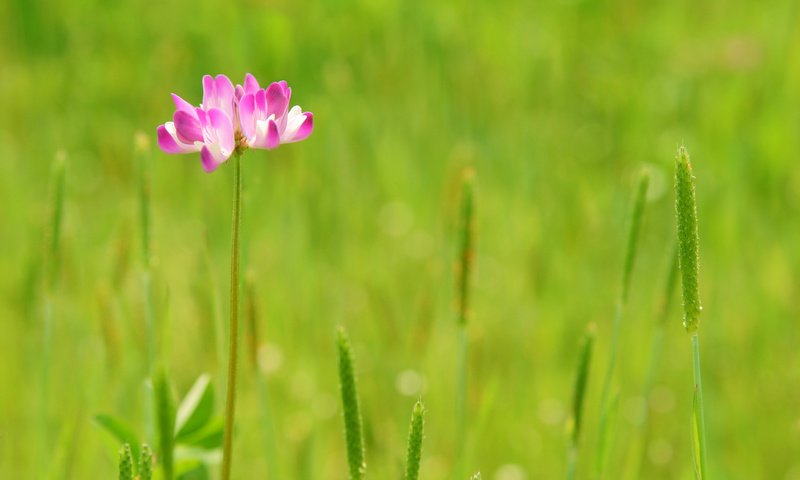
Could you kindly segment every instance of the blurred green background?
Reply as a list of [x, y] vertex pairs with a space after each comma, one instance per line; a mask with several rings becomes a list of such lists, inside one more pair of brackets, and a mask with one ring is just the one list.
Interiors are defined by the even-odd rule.
[[[197, 155], [167, 156], [155, 148], [155, 128], [172, 115], [171, 91], [199, 104], [202, 74], [226, 73], [237, 83], [250, 71], [264, 83], [285, 78], [294, 89], [292, 102], [315, 113], [316, 128], [309, 141], [244, 155], [244, 260], [253, 282], [274, 430], [280, 479], [345, 479], [346, 468], [336, 372], [335, 325], [348, 327], [356, 355], [370, 479], [400, 478], [411, 406], [421, 395], [428, 409], [421, 478], [451, 478], [456, 448], [454, 267], [460, 175], [468, 164], [476, 168], [477, 244], [470, 337], [468, 469], [495, 480], [556, 479], [564, 475], [564, 422], [568, 413], [580, 332], [593, 321], [598, 331], [578, 478], [588, 478], [593, 459], [600, 389], [621, 268], [630, 200], [636, 175], [645, 166], [654, 174], [618, 365], [620, 408], [608, 478], [638, 478], [629, 465], [641, 440], [641, 410], [650, 404], [653, 425], [640, 478], [693, 478], [689, 434], [691, 402], [691, 348], [676, 307], [672, 312], [653, 398], [640, 397], [655, 318], [674, 238], [672, 163], [676, 146], [685, 141], [697, 176], [701, 248], [701, 336], [712, 478], [800, 480], [800, 365], [797, 354], [800, 181], [800, 3], [793, 0], [640, 2], [629, 0], [427, 2], [391, 0], [179, 2], [10, 0], [0, 3], [0, 362], [0, 476], [7, 478], [115, 478], [117, 444], [91, 421], [95, 413], [113, 413], [142, 428], [145, 356], [134, 134], [143, 130], [151, 139], [153, 274], [163, 359], [181, 396], [200, 373], [210, 372], [221, 392], [210, 291], [226, 306], [232, 167], [205, 175]], [[51, 162], [58, 150], [67, 153], [62, 268], [55, 299], [54, 349], [46, 405], [41, 406], [42, 254], [49, 204]], [[235, 479], [266, 478], [267, 465], [252, 367], [243, 363], [234, 464]], [[44, 407], [50, 435], [48, 461], [37, 459], [37, 421]]]

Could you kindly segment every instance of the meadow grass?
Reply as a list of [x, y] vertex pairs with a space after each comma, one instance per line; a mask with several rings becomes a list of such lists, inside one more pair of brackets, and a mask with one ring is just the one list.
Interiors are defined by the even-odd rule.
[[456, 269], [457, 287], [458, 352], [457, 371], [458, 385], [456, 395], [455, 409], [457, 428], [456, 440], [457, 450], [457, 468], [455, 472], [455, 478], [462, 478], [465, 473], [465, 446], [468, 433], [467, 422], [468, 372], [469, 363], [467, 323], [470, 315], [470, 282], [474, 259], [475, 226], [474, 199], [474, 178], [475, 174], [473, 168], [467, 168], [463, 173], [461, 195], [461, 212], [459, 236], [459, 251]]
[[349, 479], [354, 480], [363, 479], [366, 471], [365, 450], [363, 440], [362, 422], [355, 376], [353, 355], [348, 336], [341, 326], [337, 331], [337, 345], [339, 357], [339, 378], [343, 410], [346, 451], [349, 470]]
[[699, 295], [699, 242], [695, 185], [694, 177], [688, 153], [685, 147], [681, 145], [676, 156], [675, 169], [675, 188], [678, 248], [678, 255], [681, 279], [684, 317], [683, 326], [691, 338], [693, 375], [694, 384], [693, 393], [691, 431], [693, 459], [695, 466], [695, 477], [700, 480], [709, 478], [706, 463], [707, 443], [705, 429], [705, 420], [698, 335], [699, 317], [702, 310]]
[[638, 242], [650, 179], [649, 172], [643, 170], [639, 177], [632, 204], [620, 288], [611, 327], [610, 351], [605, 373], [600, 401], [600, 409], [597, 446], [595, 452], [595, 469], [594, 474], [596, 478], [603, 478], [609, 453], [613, 446], [615, 430], [614, 419], [618, 402], [616, 394], [612, 394], [612, 385], [617, 359], [623, 318], [628, 301], [631, 280], [638, 247]]
[[572, 403], [572, 413], [568, 425], [568, 438], [567, 461], [566, 478], [570, 480], [574, 479], [576, 475], [578, 456], [578, 451], [586, 392], [590, 369], [593, 346], [595, 335], [595, 329], [594, 325], [590, 324], [582, 338], [578, 357]]
[[[800, 372], [789, 359], [795, 356], [800, 227], [793, 221], [800, 204], [796, 160], [800, 139], [796, 133], [800, 4], [791, 0], [729, 5], [682, 1], [634, 5], [627, 2], [313, 2], [166, 2], [158, 8], [132, 0], [66, 2], [9, 0], [0, 6], [0, 196], [5, 204], [0, 219], [0, 361], [0, 471], [22, 478], [114, 478], [120, 443], [90, 422], [98, 411], [122, 417], [159, 453], [155, 430], [149, 436], [142, 390], [148, 356], [138, 252], [140, 224], [138, 160], [130, 138], [141, 129], [150, 139], [149, 163], [152, 291], [158, 346], [156, 365], [167, 365], [176, 392], [186, 392], [202, 372], [213, 373], [218, 391], [224, 391], [226, 274], [229, 265], [232, 164], [206, 176], [195, 157], [169, 157], [156, 149], [154, 128], [171, 114], [170, 91], [201, 102], [200, 76], [206, 73], [288, 80], [297, 102], [317, 114], [316, 132], [302, 145], [281, 147], [280, 155], [247, 155], [243, 257], [257, 274], [260, 332], [265, 332], [272, 365], [267, 380], [282, 479], [344, 479], [348, 466], [343, 445], [333, 326], [345, 323], [355, 338], [370, 478], [401, 478], [410, 404], [423, 395], [429, 414], [419, 478], [449, 478], [456, 469], [458, 428], [453, 399], [458, 396], [457, 271], [462, 170], [469, 164], [479, 173], [479, 229], [470, 299], [467, 478], [480, 468], [485, 478], [521, 473], [528, 479], [564, 475], [564, 424], [575, 373], [575, 346], [587, 322], [598, 324], [593, 377], [586, 392], [578, 476], [591, 475], [605, 363], [609, 354], [608, 314], [618, 296], [630, 208], [629, 181], [644, 163], [653, 172], [611, 391], [618, 398], [616, 444], [609, 454], [605, 477], [624, 477], [626, 448], [641, 438], [639, 408], [666, 256], [675, 239], [672, 175], [676, 140], [693, 146], [698, 215], [702, 218], [704, 326], [702, 341], [709, 472], [720, 478], [795, 478], [799, 470], [795, 425]], [[663, 334], [663, 355], [652, 384], [639, 479], [691, 478], [694, 470], [686, 428], [693, 409], [688, 397], [691, 348], [671, 314]], [[68, 153], [46, 406], [39, 385], [44, 352], [42, 316], [47, 234], [51, 220], [51, 164], [55, 151]], [[240, 388], [234, 475], [267, 472], [258, 388]], [[223, 304], [215, 335], [209, 295], [215, 291]], [[102, 341], [102, 324], [118, 339]], [[40, 455], [40, 431], [50, 435]], [[752, 411], [765, 398], [771, 408]]]
[[420, 400], [413, 407], [409, 431], [406, 461], [405, 480], [418, 480], [421, 460], [424, 431], [424, 419], [425, 411], [424, 406]]

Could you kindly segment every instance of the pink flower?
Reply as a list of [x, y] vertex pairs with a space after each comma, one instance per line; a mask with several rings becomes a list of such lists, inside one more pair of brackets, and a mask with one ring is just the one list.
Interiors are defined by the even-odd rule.
[[272, 149], [283, 143], [291, 143], [303, 140], [309, 136], [313, 129], [313, 114], [309, 112], [303, 112], [299, 106], [288, 108], [291, 95], [291, 90], [284, 81], [271, 83], [266, 89], [258, 89], [248, 92], [246, 87], [243, 95], [239, 101], [239, 115], [242, 132], [247, 142], [248, 146], [256, 148]]
[[243, 85], [234, 86], [224, 74], [213, 77], [207, 75], [203, 77], [203, 103], [198, 107], [194, 107], [177, 95], [172, 94], [176, 109], [172, 121], [159, 126], [157, 130], [159, 147], [167, 154], [200, 152], [203, 167], [206, 172], [212, 172], [235, 153], [240, 153], [249, 147], [272, 149], [281, 144], [301, 141], [310, 135], [313, 129], [313, 113], [302, 111], [299, 106], [288, 109], [291, 90], [284, 81], [273, 83], [261, 90], [257, 80], [250, 74], [246, 74]]

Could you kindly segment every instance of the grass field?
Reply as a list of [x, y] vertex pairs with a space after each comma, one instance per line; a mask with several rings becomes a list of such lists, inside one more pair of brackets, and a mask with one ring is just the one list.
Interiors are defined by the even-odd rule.
[[[690, 421], [692, 406], [692, 345], [682, 325], [678, 288], [666, 324], [651, 395], [642, 396], [653, 338], [675, 241], [674, 157], [681, 143], [691, 152], [699, 215], [701, 323], [709, 479], [800, 479], [800, 332], [800, 224], [800, 3], [793, 0], [636, 2], [591, 0], [466, 2], [332, 1], [135, 2], [126, 0], [10, 0], [0, 4], [0, 477], [11, 479], [116, 479], [118, 442], [92, 420], [100, 412], [124, 419], [155, 448], [145, 402], [149, 365], [142, 278], [150, 274], [157, 342], [152, 361], [168, 370], [176, 398], [183, 397], [200, 374], [210, 374], [222, 414], [226, 371], [217, 319], [227, 322], [232, 167], [204, 174], [198, 155], [168, 156], [156, 147], [156, 128], [173, 114], [170, 92], [200, 104], [202, 75], [224, 73], [239, 83], [247, 71], [266, 81], [288, 80], [294, 101], [315, 114], [315, 132], [306, 142], [243, 155], [242, 259], [247, 316], [257, 319], [261, 371], [248, 362], [247, 328], [243, 332], [233, 479], [345, 480], [347, 469], [337, 366], [336, 326], [346, 326], [355, 358], [369, 479], [402, 478], [411, 409], [420, 397], [426, 408], [420, 479], [460, 479], [480, 470], [486, 480], [556, 479], [565, 477], [572, 392], [582, 333], [593, 322], [596, 336], [588, 378], [576, 478], [594, 478], [602, 388], [623, 265], [631, 205], [641, 169], [650, 172], [650, 186], [612, 385], [618, 404], [604, 479], [693, 479]], [[456, 286], [462, 171], [474, 168], [475, 238], [463, 435], [457, 416], [459, 335]], [[152, 241], [147, 274], [142, 258], [136, 132], [146, 133]], [[50, 253], [54, 158], [65, 158], [64, 202], [56, 271]], [[264, 436], [265, 410], [272, 424]]]

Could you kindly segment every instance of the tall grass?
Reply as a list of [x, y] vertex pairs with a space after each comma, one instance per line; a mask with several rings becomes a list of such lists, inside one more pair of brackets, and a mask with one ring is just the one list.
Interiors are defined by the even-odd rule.
[[706, 441], [703, 396], [700, 362], [698, 330], [699, 318], [702, 308], [699, 297], [699, 240], [695, 188], [695, 181], [689, 156], [685, 146], [678, 148], [675, 165], [675, 188], [679, 266], [680, 267], [684, 315], [683, 320], [684, 327], [691, 338], [693, 358], [693, 377], [694, 383], [692, 424], [692, 449], [694, 456], [696, 479], [708, 479], [706, 465]]
[[409, 432], [407, 452], [406, 471], [404, 478], [406, 480], [418, 480], [420, 466], [423, 436], [424, 432], [424, 415], [425, 411], [422, 402], [418, 401], [413, 408]]
[[155, 379], [154, 390], [155, 399], [154, 403], [156, 412], [159, 460], [162, 470], [163, 480], [172, 480], [174, 475], [174, 460], [173, 456], [174, 448], [175, 423], [176, 411], [175, 403], [168, 378], [164, 369], [161, 369], [156, 375]]
[[642, 397], [645, 402], [641, 424], [642, 431], [633, 455], [634, 466], [627, 471], [630, 478], [642, 478], [642, 470], [651, 433], [651, 408], [649, 400], [651, 399], [656, 377], [656, 373], [662, 354], [665, 329], [672, 307], [678, 275], [678, 265], [677, 244], [671, 250], [662, 295], [658, 302], [653, 331], [649, 349], [650, 355], [646, 372], [643, 380]]
[[151, 262], [152, 256], [151, 250], [152, 238], [150, 203], [150, 183], [149, 166], [151, 158], [150, 138], [143, 132], [138, 131], [134, 137], [134, 154], [137, 163], [138, 179], [138, 199], [141, 264], [141, 272], [140, 276], [142, 299], [142, 315], [145, 333], [146, 351], [145, 370], [148, 380], [144, 382], [143, 408], [145, 420], [145, 438], [149, 441], [153, 441], [155, 436], [154, 425], [153, 382], [155, 361], [157, 354], [157, 333], [154, 307]]
[[42, 270], [44, 274], [44, 283], [42, 297], [42, 322], [40, 384], [40, 411], [37, 416], [39, 436], [39, 461], [41, 465], [49, 465], [48, 455], [51, 445], [51, 430], [49, 410], [50, 388], [50, 368], [52, 361], [54, 322], [55, 324], [55, 298], [59, 277], [61, 261], [61, 235], [64, 207], [66, 164], [66, 154], [60, 150], [55, 156], [52, 166], [50, 182], [51, 193], [50, 198], [49, 217], [45, 228], [44, 251], [42, 257]]
[[471, 167], [463, 171], [461, 199], [461, 215], [459, 229], [459, 254], [456, 272], [457, 284], [458, 354], [457, 370], [458, 388], [456, 394], [456, 414], [457, 436], [456, 440], [457, 450], [455, 476], [459, 478], [463, 477], [465, 469], [465, 448], [467, 431], [466, 422], [468, 379], [468, 347], [467, 324], [470, 312], [470, 282], [474, 259], [474, 231], [475, 227], [474, 208], [474, 171]]
[[581, 342], [573, 394], [572, 413], [568, 431], [569, 436], [568, 442], [566, 479], [571, 480], [575, 478], [578, 455], [578, 448], [581, 430], [583, 406], [589, 375], [593, 345], [595, 337], [595, 329], [592, 323], [587, 328]]
[[616, 408], [616, 400], [610, 401], [613, 378], [619, 349], [619, 340], [621, 328], [630, 290], [630, 285], [638, 247], [638, 241], [650, 178], [648, 171], [642, 171], [637, 184], [632, 207], [619, 294], [612, 323], [610, 351], [602, 388], [597, 443], [595, 469], [595, 478], [603, 478], [606, 463], [614, 432], [608, 428]]
[[359, 480], [363, 479], [366, 471], [365, 454], [362, 429], [362, 423], [357, 390], [354, 363], [351, 346], [345, 329], [341, 326], [337, 331], [337, 346], [339, 358], [339, 377], [345, 429], [345, 438], [349, 471], [351, 480]]

